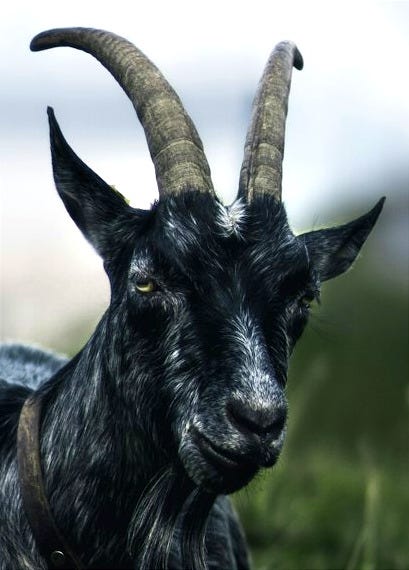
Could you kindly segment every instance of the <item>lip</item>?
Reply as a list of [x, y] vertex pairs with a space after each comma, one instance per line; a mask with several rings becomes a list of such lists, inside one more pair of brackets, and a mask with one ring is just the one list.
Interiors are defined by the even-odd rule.
[[248, 468], [248, 461], [245, 461], [243, 457], [230, 451], [217, 446], [201, 433], [196, 430], [191, 434], [197, 446], [204, 457], [210, 464], [218, 470], [222, 469], [224, 471], [236, 471], [241, 470], [247, 466]]
[[238, 452], [227, 449], [215, 443], [194, 426], [190, 426], [189, 434], [186, 441], [186, 445], [181, 448], [181, 459], [188, 475], [196, 485], [205, 489], [209, 492], [219, 494], [230, 494], [242, 488], [250, 482], [261, 467], [254, 461], [255, 457], [250, 452], [245, 453], [242, 449]]

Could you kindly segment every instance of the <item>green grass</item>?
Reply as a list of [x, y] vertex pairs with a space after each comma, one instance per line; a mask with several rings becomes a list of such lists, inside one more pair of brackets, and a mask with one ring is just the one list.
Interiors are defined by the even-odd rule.
[[286, 453], [279, 467], [261, 481], [253, 483], [250, 489], [237, 495], [236, 505], [244, 522], [256, 567], [260, 570], [321, 569], [371, 570], [378, 569], [407, 569], [409, 565], [409, 549], [407, 532], [409, 528], [409, 489], [405, 484], [405, 473], [368, 466], [365, 459], [356, 464], [327, 450], [317, 450], [303, 457], [293, 457], [291, 452]]

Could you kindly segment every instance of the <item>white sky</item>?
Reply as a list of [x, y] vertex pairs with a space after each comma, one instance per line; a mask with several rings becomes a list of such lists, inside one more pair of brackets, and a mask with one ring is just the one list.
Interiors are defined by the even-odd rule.
[[[0, 71], [2, 79], [0, 98], [0, 186], [2, 197], [2, 235], [3, 335], [48, 341], [46, 329], [60, 323], [62, 328], [82, 314], [102, 310], [108, 294], [99, 261], [69, 219], [52, 186], [45, 107], [52, 104], [67, 139], [80, 156], [109, 183], [113, 183], [139, 207], [148, 206], [156, 196], [156, 182], [143, 134], [129, 101], [108, 73], [89, 55], [66, 48], [32, 54], [27, 47], [34, 34], [52, 27], [81, 25], [111, 30], [130, 39], [156, 63], [182, 98], [203, 139], [217, 192], [228, 202], [235, 196], [252, 96], [272, 46], [283, 38], [296, 41], [305, 59], [304, 71], [294, 71], [287, 130], [283, 193], [289, 215], [296, 228], [334, 221], [326, 212], [369, 207], [377, 200], [384, 181], [407, 171], [409, 143], [409, 2], [272, 2], [173, 1], [99, 3], [74, 1], [66, 2], [8, 2], [2, 5], [0, 28]], [[393, 208], [395, 198], [393, 187], [389, 199]]]

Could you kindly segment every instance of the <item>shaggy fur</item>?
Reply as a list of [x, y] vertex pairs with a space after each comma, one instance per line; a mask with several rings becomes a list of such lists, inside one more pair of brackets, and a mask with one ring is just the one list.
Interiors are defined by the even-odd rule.
[[78, 158], [66, 142], [50, 110], [51, 143], [54, 175], [58, 192], [75, 223], [102, 257], [111, 285], [111, 303], [88, 344], [70, 361], [29, 347], [4, 346], [0, 355], [0, 570], [45, 569], [22, 508], [16, 463], [16, 435], [19, 413], [26, 397], [35, 390], [44, 400], [41, 430], [41, 454], [46, 492], [59, 529], [88, 568], [188, 569], [245, 569], [249, 567], [244, 538], [226, 495], [246, 485], [259, 470], [275, 464], [284, 442], [287, 407], [285, 392], [288, 358], [307, 321], [310, 303], [319, 296], [321, 282], [342, 273], [351, 265], [380, 213], [382, 200], [369, 213], [344, 226], [295, 236], [289, 227], [283, 206], [270, 196], [258, 196], [249, 204], [240, 199], [227, 209], [213, 196], [200, 194], [189, 188], [176, 197], [164, 197], [149, 211], [134, 210]]

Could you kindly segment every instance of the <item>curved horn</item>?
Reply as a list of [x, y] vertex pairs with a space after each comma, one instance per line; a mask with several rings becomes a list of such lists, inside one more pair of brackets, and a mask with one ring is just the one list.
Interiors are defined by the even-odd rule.
[[115, 78], [131, 100], [145, 132], [150, 152], [155, 168], [159, 192], [160, 196], [178, 193], [186, 189], [214, 193], [209, 166], [204, 154], [202, 142], [190, 118], [187, 114], [178, 96], [157, 68], [143, 53], [127, 40], [112, 33], [100, 30], [84, 28], [62, 28], [43, 32], [34, 37], [30, 46], [31, 50], [38, 51], [60, 46], [68, 46], [88, 52], [101, 62]]
[[241, 169], [238, 196], [244, 196], [249, 203], [256, 194], [270, 194], [275, 196], [277, 200], [281, 201], [282, 165], [284, 150], [285, 125], [292, 70], [293, 65], [300, 70], [303, 66], [303, 59], [295, 44], [291, 42], [281, 42], [275, 48], [271, 54], [264, 71], [253, 104], [252, 118], [247, 134], [245, 146], [243, 163]]

